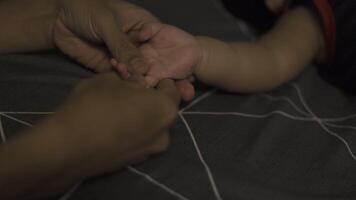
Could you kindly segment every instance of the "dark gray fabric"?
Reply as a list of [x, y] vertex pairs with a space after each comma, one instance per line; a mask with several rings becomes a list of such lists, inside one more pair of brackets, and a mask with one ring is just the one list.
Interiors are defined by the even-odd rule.
[[[349, 144], [350, 150], [356, 153], [356, 130], [337, 127], [335, 125], [352, 125], [356, 123], [356, 118], [345, 120], [324, 120], [350, 115], [356, 113], [356, 97], [346, 95], [320, 79], [314, 68], [310, 68], [294, 82], [300, 88], [306, 101], [315, 114], [324, 121], [313, 118], [303, 105], [295, 87], [291, 83], [268, 94], [244, 95], [233, 94], [217, 91], [185, 111], [183, 115], [190, 127], [203, 157], [210, 169], [222, 198], [227, 199], [255, 200], [266, 199], [301, 200], [350, 200], [356, 198], [356, 163], [343, 142], [323, 129], [318, 122], [328, 129], [335, 132]], [[85, 181], [71, 196], [69, 200], [136, 199], [180, 199], [140, 175], [147, 175], [190, 200], [199, 199], [217, 199], [213, 191], [206, 171], [197, 153], [191, 135], [180, 117], [171, 129], [172, 143], [168, 152], [134, 168], [141, 174], [136, 171], [125, 170], [109, 175]], [[17, 55], [0, 57], [0, 105], [1, 119], [6, 135], [10, 137], [20, 130], [29, 127], [9, 117], [33, 124], [46, 115], [36, 114], [10, 114], [4, 117], [5, 112], [44, 112], [53, 111], [64, 99], [75, 84], [81, 79], [92, 75], [92, 73], [74, 64], [65, 58], [54, 53], [39, 55]], [[214, 36], [224, 39], [230, 40], [243, 38], [228, 14], [222, 12], [212, 0], [146, 0], [136, 2], [145, 6], [167, 22], [177, 25], [194, 33]], [[212, 88], [198, 84], [198, 97], [212, 90]], [[235, 111], [235, 115], [212, 115]], [[217, 112], [197, 115], [192, 112]], [[293, 116], [286, 115], [277, 111], [282, 111]]]

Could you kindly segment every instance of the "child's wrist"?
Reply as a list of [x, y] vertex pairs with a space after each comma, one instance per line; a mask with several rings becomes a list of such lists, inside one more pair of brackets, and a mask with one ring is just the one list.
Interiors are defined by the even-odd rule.
[[204, 66], [206, 66], [208, 61], [209, 53], [206, 43], [206, 37], [202, 36], [196, 36], [196, 40], [197, 40], [199, 46], [200, 52], [199, 58], [197, 64], [193, 73], [197, 76], [199, 77], [199, 76], [204, 70]]

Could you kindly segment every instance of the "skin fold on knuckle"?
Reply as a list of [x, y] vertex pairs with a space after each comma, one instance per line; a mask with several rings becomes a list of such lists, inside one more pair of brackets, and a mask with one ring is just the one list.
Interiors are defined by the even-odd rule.
[[72, 89], [71, 94], [75, 95], [79, 95], [80, 94], [88, 88], [90, 87], [91, 83], [92, 82], [88, 79], [86, 79], [81, 81], [73, 88], [73, 91]]
[[168, 134], [166, 132], [165, 134], [161, 136], [151, 148], [152, 153], [159, 153], [167, 151], [168, 147], [169, 149], [170, 143], [170, 138]]
[[168, 126], [175, 120], [178, 114], [178, 107], [170, 98], [166, 97], [161, 97], [159, 102], [161, 109], [161, 113], [160, 113], [163, 125]]
[[[177, 106], [173, 103], [167, 98], [162, 97], [151, 91], [143, 90], [142, 92], [146, 92], [145, 96], [140, 95], [130, 99], [130, 102], [135, 105], [136, 113], [141, 113], [141, 119], [136, 123], [145, 124], [149, 124], [150, 130], [157, 133], [168, 128], [177, 116]], [[142, 99], [145, 99], [143, 103]]]

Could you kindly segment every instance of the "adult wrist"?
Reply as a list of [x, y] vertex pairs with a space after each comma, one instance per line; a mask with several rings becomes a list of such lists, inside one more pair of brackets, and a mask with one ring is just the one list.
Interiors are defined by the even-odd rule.
[[58, 0], [29, 0], [25, 1], [21, 0], [12, 0], [10, 1], [0, 1], [0, 23], [2, 30], [0, 33], [0, 53], [4, 54], [7, 53], [15, 53], [28, 52], [53, 48], [53, 41], [52, 36], [54, 24], [58, 13]]
[[42, 12], [41, 13], [39, 17], [38, 15], [38, 19], [33, 21], [34, 25], [34, 27], [39, 27], [39, 31], [40, 31], [38, 36], [43, 38], [43, 42], [42, 47], [45, 49], [53, 48], [55, 47], [54, 40], [53, 36], [54, 28], [60, 9], [60, 1], [62, 0], [36, 0], [39, 5], [44, 5], [43, 8], [46, 11]]

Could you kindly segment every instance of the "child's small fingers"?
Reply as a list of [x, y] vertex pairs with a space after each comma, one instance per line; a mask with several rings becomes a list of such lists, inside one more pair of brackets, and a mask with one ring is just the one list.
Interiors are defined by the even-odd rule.
[[138, 36], [138, 40], [141, 42], [145, 42], [151, 39], [155, 34], [155, 33], [152, 27], [152, 24], [148, 24], [144, 25], [144, 26], [142, 30]]
[[132, 31], [128, 32], [128, 37], [131, 42], [137, 46], [139, 46], [139, 44], [143, 42], [140, 38], [141, 30], [130, 30]]
[[149, 34], [154, 35], [158, 33], [158, 32], [166, 25], [158, 22], [150, 22], [152, 23], [148, 23], [144, 25], [148, 27], [145, 27], [145, 28], [147, 31], [147, 33], [151, 33]]
[[181, 95], [183, 100], [187, 102], [191, 101], [194, 98], [195, 94], [195, 89], [194, 87], [189, 80], [185, 79], [186, 80], [180, 80], [175, 83], [178, 90]]
[[156, 23], [146, 23], [139, 29], [132, 30], [129, 32], [128, 33], [128, 37], [130, 41], [137, 45], [141, 43], [145, 42], [152, 38], [158, 30], [156, 29], [154, 29]]
[[146, 83], [148, 86], [149, 87], [154, 87], [158, 84], [159, 80], [157, 78], [150, 76], [146, 76], [145, 79]]
[[122, 78], [126, 80], [131, 76], [127, 69], [126, 65], [122, 63], [117, 63], [115, 66], [115, 68], [119, 73]]
[[190, 83], [191, 81], [191, 83], [195, 82], [195, 77], [194, 76], [190, 76], [188, 79]]
[[163, 24], [155, 22], [145, 23], [140, 29], [133, 30], [128, 33], [128, 38], [129, 36], [130, 41], [136, 44], [142, 43], [147, 41], [154, 37], [161, 29], [163, 25]]
[[148, 23], [144, 24], [141, 31], [140, 30], [139, 39], [142, 41], [146, 41], [150, 39], [160, 31], [163, 25], [163, 24], [155, 22], [151, 22], [153, 23]]

